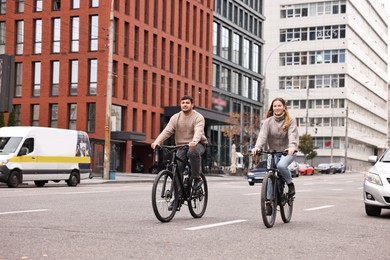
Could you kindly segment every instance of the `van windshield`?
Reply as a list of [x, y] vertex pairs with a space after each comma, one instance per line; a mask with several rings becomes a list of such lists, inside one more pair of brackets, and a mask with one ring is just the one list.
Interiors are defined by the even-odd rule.
[[0, 137], [0, 155], [3, 154], [7, 154], [14, 153], [19, 145], [22, 139], [22, 137]]

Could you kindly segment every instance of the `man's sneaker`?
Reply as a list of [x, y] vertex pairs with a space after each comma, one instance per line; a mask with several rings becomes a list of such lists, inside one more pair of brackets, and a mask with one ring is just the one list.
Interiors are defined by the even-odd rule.
[[265, 214], [268, 216], [272, 215], [272, 207], [270, 201], [267, 201], [266, 204]]
[[295, 188], [294, 183], [290, 183], [289, 185], [288, 183], [288, 195], [290, 198], [294, 196], [295, 194]]
[[197, 178], [194, 180], [193, 189], [193, 190], [197, 190], [200, 189], [203, 184], [203, 182], [201, 178]]

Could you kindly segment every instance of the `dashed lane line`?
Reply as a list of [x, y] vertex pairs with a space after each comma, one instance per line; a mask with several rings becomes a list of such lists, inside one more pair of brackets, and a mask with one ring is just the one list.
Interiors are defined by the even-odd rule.
[[229, 225], [244, 222], [248, 221], [246, 220], [232, 220], [234, 221], [230, 221], [218, 223], [206, 225], [194, 227], [186, 228], [183, 230], [192, 230], [190, 231], [205, 229], [212, 228], [220, 226]]
[[334, 205], [324, 205], [326, 206], [322, 206], [313, 208], [304, 209], [305, 211], [309, 211], [320, 210], [322, 209], [334, 207]]
[[42, 212], [46, 211], [50, 211], [50, 209], [38, 209], [34, 210], [30, 210], [18, 211], [0, 212], [0, 215], [14, 214], [29, 213]]

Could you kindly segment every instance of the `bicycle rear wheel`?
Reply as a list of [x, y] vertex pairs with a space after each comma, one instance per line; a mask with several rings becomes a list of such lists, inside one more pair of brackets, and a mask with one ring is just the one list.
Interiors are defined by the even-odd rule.
[[283, 192], [280, 196], [280, 200], [279, 202], [281, 217], [284, 223], [289, 223], [291, 219], [293, 210], [293, 205], [294, 197], [290, 198], [289, 199], [288, 192], [288, 188], [284, 181], [283, 184]]
[[190, 197], [188, 201], [188, 205], [190, 213], [194, 218], [199, 218], [203, 216], [206, 210], [208, 199], [208, 189], [207, 182], [205, 176], [201, 173], [201, 177], [203, 181], [202, 187], [194, 191], [191, 187], [191, 193]]
[[277, 196], [275, 196], [276, 192], [275, 181], [275, 177], [273, 173], [269, 172], [264, 176], [263, 180], [261, 194], [261, 209], [262, 217], [264, 225], [268, 228], [270, 228], [274, 225], [276, 217], [277, 209]]
[[[176, 212], [178, 203], [177, 196], [177, 192], [176, 185], [173, 185], [173, 173], [167, 170], [162, 170], [156, 177], [153, 184], [152, 193], [152, 204], [154, 213], [158, 220], [162, 222], [169, 222], [174, 216]], [[168, 208], [171, 207], [171, 209]]]

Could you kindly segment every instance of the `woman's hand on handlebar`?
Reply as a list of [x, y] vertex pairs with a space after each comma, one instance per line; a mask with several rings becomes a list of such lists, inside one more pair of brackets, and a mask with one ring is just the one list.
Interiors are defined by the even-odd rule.
[[155, 149], [158, 149], [159, 148], [159, 144], [157, 143], [153, 143], [152, 142], [151, 147], [153, 150]]
[[288, 155], [290, 155], [290, 156], [294, 154], [296, 151], [294, 147], [290, 147], [286, 149]]

